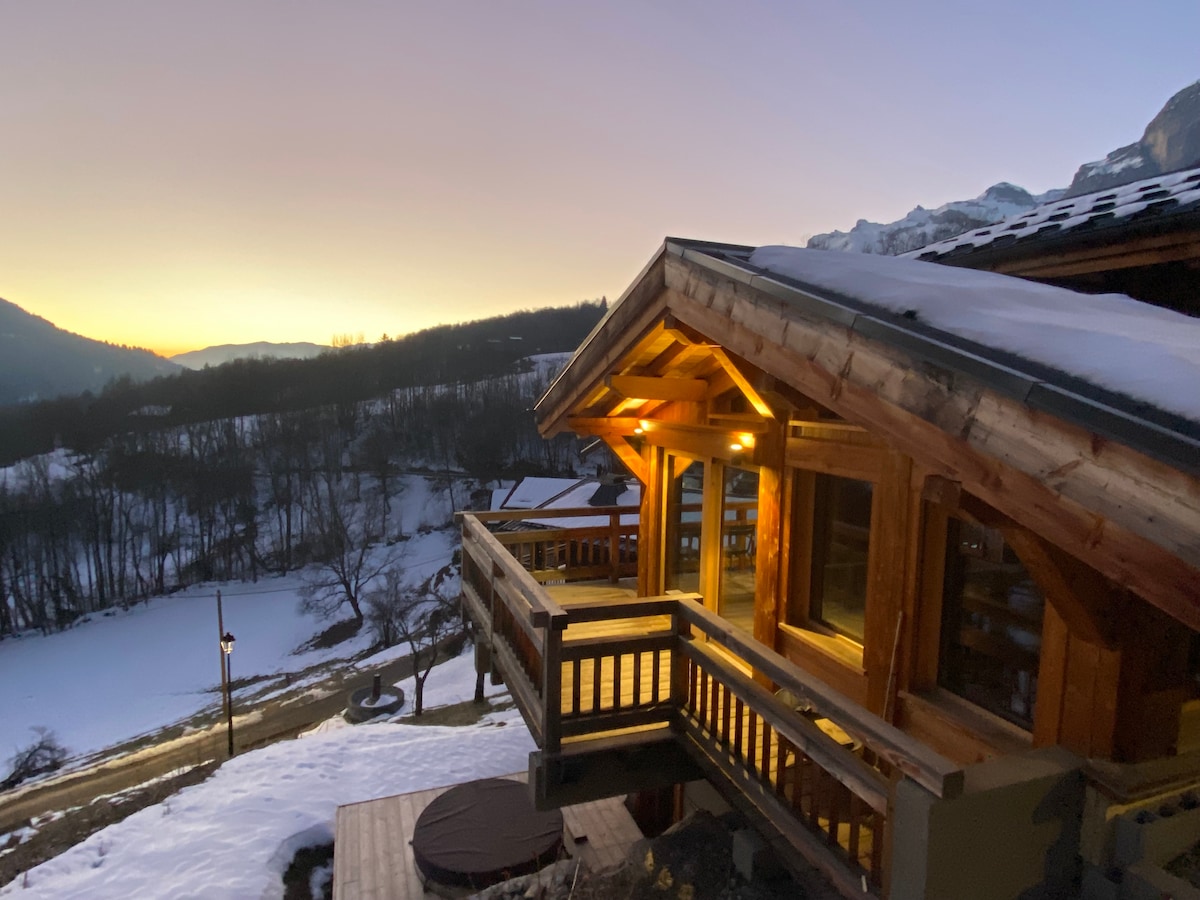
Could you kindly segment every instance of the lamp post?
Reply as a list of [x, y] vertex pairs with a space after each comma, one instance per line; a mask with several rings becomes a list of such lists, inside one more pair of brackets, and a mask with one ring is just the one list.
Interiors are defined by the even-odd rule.
[[234, 635], [226, 631], [222, 636], [220, 644], [224, 662], [225, 704], [227, 720], [228, 750], [231, 759], [234, 754], [231, 663], [231, 656], [235, 641]]
[[233, 732], [233, 726], [230, 667], [230, 656], [232, 652], [235, 640], [233, 635], [225, 631], [223, 621], [222, 595], [219, 589], [216, 595], [217, 603], [219, 644], [223, 699], [228, 728], [228, 753], [230, 758], [234, 755]]

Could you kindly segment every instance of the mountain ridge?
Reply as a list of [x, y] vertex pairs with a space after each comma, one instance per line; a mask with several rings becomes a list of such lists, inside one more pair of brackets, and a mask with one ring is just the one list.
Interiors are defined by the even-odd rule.
[[179, 366], [145, 349], [122, 347], [69, 332], [7, 300], [0, 299], [0, 357], [4, 362], [0, 374], [0, 404], [27, 403], [88, 391], [97, 392], [114, 380], [127, 377], [138, 382], [180, 371]]
[[896, 256], [994, 223], [1059, 199], [1077, 196], [1200, 164], [1200, 79], [1173, 95], [1147, 125], [1140, 140], [1112, 151], [1102, 159], [1081, 164], [1067, 187], [1035, 195], [1009, 182], [997, 182], [975, 198], [948, 202], [930, 211], [919, 205], [902, 218], [889, 223], [873, 223], [861, 218], [849, 231], [834, 231], [815, 235], [806, 243], [809, 248]]
[[215, 366], [238, 359], [308, 359], [332, 350], [332, 346], [315, 344], [310, 342], [279, 342], [260, 341], [240, 344], [231, 343], [216, 345], [172, 355], [169, 359], [184, 368], [196, 370], [209, 366]]

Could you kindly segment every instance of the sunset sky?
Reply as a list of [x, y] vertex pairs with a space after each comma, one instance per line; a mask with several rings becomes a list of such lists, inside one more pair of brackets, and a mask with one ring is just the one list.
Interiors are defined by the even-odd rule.
[[620, 294], [666, 234], [747, 243], [803, 243], [810, 235], [978, 194], [1005, 179], [1035, 192], [1067, 185], [1078, 165], [1134, 140], [1170, 95], [1200, 77], [1200, 2], [1173, 2], [922, 2], [528, 2], [232, 0], [74, 2], [0, 0], [0, 296], [84, 336], [171, 352], [259, 340], [329, 342], [333, 334], [398, 335], [440, 323]]

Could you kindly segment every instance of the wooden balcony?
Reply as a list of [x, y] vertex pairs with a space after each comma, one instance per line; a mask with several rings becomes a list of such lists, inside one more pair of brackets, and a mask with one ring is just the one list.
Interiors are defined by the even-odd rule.
[[[636, 569], [636, 527], [619, 525], [621, 510], [553, 510], [556, 519], [609, 516], [608, 525], [575, 530], [561, 527], [493, 534], [486, 525], [548, 515], [546, 510], [462, 515], [463, 602], [540, 748], [531, 761], [530, 779], [540, 805], [560, 805], [707, 776], [738, 806], [770, 828], [786, 846], [820, 868], [845, 895], [887, 897], [890, 833], [887, 813], [896, 783], [904, 778], [940, 799], [959, 794], [964, 780], [959, 768], [753, 639], [751, 635], [707, 609], [696, 593], [636, 598], [618, 582]], [[581, 582], [604, 575], [609, 583], [587, 588]]]

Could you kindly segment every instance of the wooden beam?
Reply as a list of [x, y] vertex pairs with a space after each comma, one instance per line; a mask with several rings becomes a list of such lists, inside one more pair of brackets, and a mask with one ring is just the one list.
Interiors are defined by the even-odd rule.
[[717, 414], [708, 414], [707, 419], [710, 426], [737, 433], [762, 434], [774, 430], [775, 422], [766, 420], [754, 413], [738, 414]]
[[1024, 528], [1009, 526], [1001, 528], [1004, 539], [1017, 555], [1046, 598], [1061, 617], [1071, 635], [1088, 643], [1112, 649], [1117, 647], [1117, 634], [1125, 603], [1124, 593], [1089, 567], [1068, 556]]
[[634, 477], [638, 478], [643, 486], [647, 485], [649, 476], [645, 461], [639, 451], [634, 448], [623, 435], [606, 434], [601, 438], [614, 454]]
[[786, 441], [786, 456], [787, 464], [794, 467], [842, 477], [878, 482], [888, 451], [878, 447], [844, 443], [839, 441], [789, 437]]
[[[743, 432], [710, 426], [663, 422], [659, 420], [643, 420], [645, 440], [652, 444], [674, 450], [683, 451], [700, 458], [716, 458], [728, 461], [743, 453], [749, 458], [754, 449], [744, 445]], [[742, 450], [733, 450], [735, 443], [744, 446]]]
[[1191, 231], [1185, 233], [1154, 236], [1114, 245], [1095, 246], [1047, 254], [1039, 254], [1017, 260], [1001, 262], [990, 268], [999, 273], [1041, 278], [1063, 277], [1174, 262], [1200, 259], [1200, 232]]
[[771, 419], [775, 418], [774, 412], [764, 398], [760, 395], [751, 382], [741, 371], [722, 347], [714, 346], [710, 350], [722, 367], [758, 414], [765, 418]]
[[952, 480], [936, 474], [926, 474], [923, 480], [921, 488], [921, 497], [923, 501], [949, 510], [953, 510], [958, 508], [962, 495], [962, 487], [961, 482]]
[[592, 417], [571, 416], [567, 417], [567, 427], [578, 434], [588, 434], [602, 437], [607, 436], [633, 436], [641, 426], [640, 421], [637, 417], [618, 416], [608, 417]]
[[624, 375], [613, 374], [606, 378], [607, 386], [622, 397], [630, 399], [699, 402], [705, 398], [709, 384], [702, 379]]

